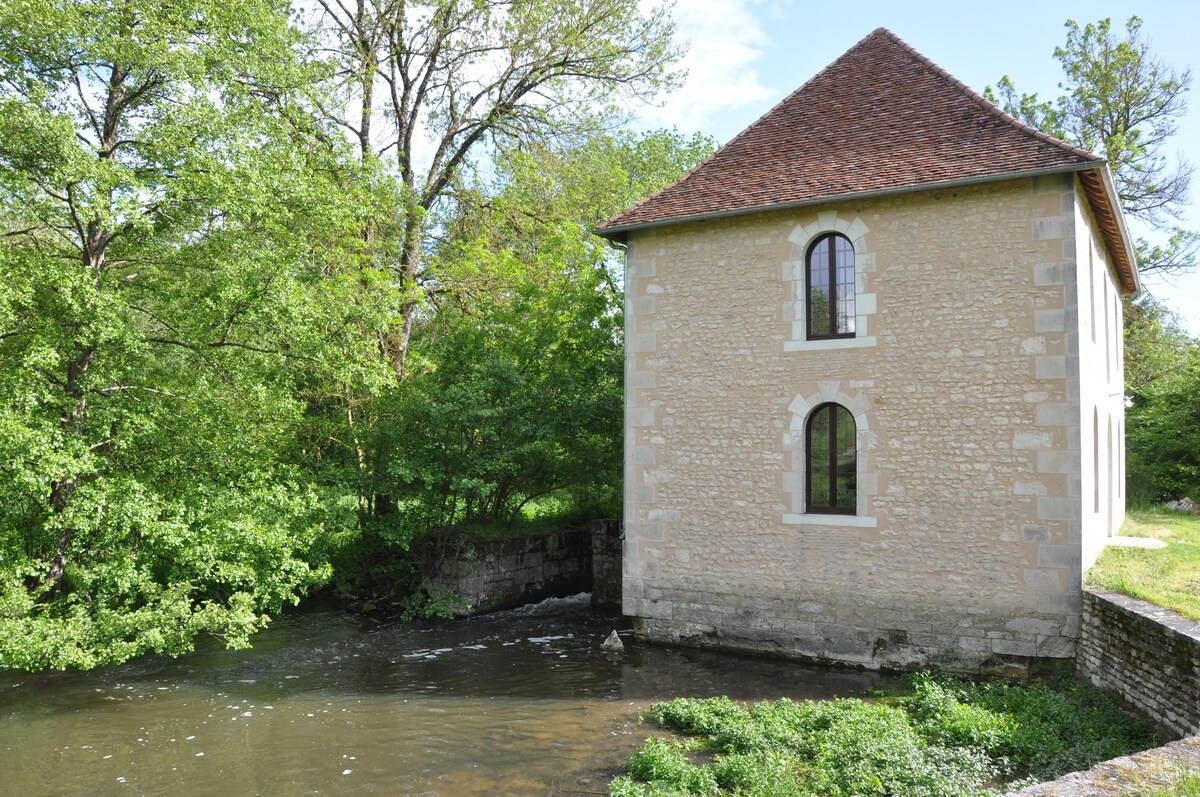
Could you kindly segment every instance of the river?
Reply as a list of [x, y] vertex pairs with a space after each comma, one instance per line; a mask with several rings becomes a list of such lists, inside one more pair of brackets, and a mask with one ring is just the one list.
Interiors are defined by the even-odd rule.
[[87, 673], [0, 673], [0, 795], [7, 797], [138, 795], [180, 797], [330, 795], [442, 796], [607, 794], [607, 783], [650, 731], [637, 718], [652, 702], [678, 696], [728, 695], [739, 700], [788, 696], [796, 699], [862, 695], [880, 676], [821, 671], [786, 662], [642, 644], [624, 630], [625, 655], [604, 654], [599, 645], [622, 618], [592, 613], [585, 595], [468, 620], [408, 625], [348, 614], [338, 606], [312, 607], [283, 616], [255, 638], [252, 650], [228, 651], [213, 645], [175, 660], [152, 657]]

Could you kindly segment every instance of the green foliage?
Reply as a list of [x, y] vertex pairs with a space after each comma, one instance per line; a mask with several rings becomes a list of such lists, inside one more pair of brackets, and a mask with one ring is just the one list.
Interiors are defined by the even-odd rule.
[[[364, 518], [356, 559], [380, 564], [408, 556], [414, 539], [452, 528], [469, 535], [519, 532], [540, 523], [619, 512], [620, 501], [623, 362], [622, 292], [613, 249], [590, 231], [597, 223], [678, 176], [715, 147], [710, 139], [659, 131], [641, 135], [599, 136], [561, 146], [531, 143], [499, 153], [493, 182], [461, 186], [455, 205], [436, 218], [441, 240], [426, 253], [428, 269], [439, 276], [427, 286], [433, 300], [413, 324], [408, 372], [399, 389], [370, 403], [371, 427], [359, 432]], [[371, 581], [369, 571], [354, 576]]]
[[[654, 705], [645, 718], [689, 738], [687, 743], [653, 738], [629, 761], [629, 774], [613, 782], [612, 794], [707, 794], [714, 786], [694, 772], [708, 770], [720, 793], [801, 797], [849, 797], [853, 795], [987, 795], [999, 780], [1031, 775], [1048, 779], [1151, 744], [1151, 727], [1123, 713], [1097, 690], [1063, 680], [1056, 688], [1038, 685], [977, 684], [945, 676], [919, 674], [912, 679], [912, 693], [873, 703], [850, 699], [821, 702], [769, 701], [747, 707], [723, 697], [708, 699], [682, 698]], [[716, 754], [713, 763], [700, 766], [689, 759], [687, 751], [696, 746]]]
[[716, 789], [716, 781], [710, 769], [699, 767], [689, 761], [685, 752], [678, 744], [656, 737], [651, 737], [628, 761], [629, 774], [636, 779], [644, 781], [660, 788], [674, 789], [683, 794], [708, 794]]
[[1146, 506], [1197, 494], [1200, 490], [1200, 406], [1194, 399], [1200, 392], [1200, 342], [1190, 338], [1174, 315], [1147, 296], [1128, 304], [1125, 311], [1126, 393], [1133, 401], [1126, 413], [1126, 429], [1128, 494], [1132, 504]]
[[1061, 679], [1054, 689], [1044, 684], [1014, 685], [1002, 682], [975, 683], [943, 676], [921, 675], [914, 677], [914, 696], [908, 704], [923, 734], [951, 747], [980, 747], [994, 758], [1008, 761], [1011, 772], [1029, 774], [1044, 781], [1068, 772], [1088, 768], [1095, 763], [1149, 747], [1153, 740], [1150, 724], [1128, 715], [1102, 693], [1088, 684]]
[[287, 8], [274, 2], [106, 3], [49, 0], [0, 6], [0, 225], [0, 612], [0, 667], [92, 667], [149, 652], [181, 654], [204, 632], [240, 647], [273, 614], [328, 577], [329, 534], [355, 521], [335, 490], [313, 484], [296, 446], [306, 419], [301, 387], [315, 379], [369, 380], [359, 361], [375, 307], [356, 265], [354, 197], [345, 190], [341, 154], [324, 132], [305, 121], [304, 91], [320, 74], [294, 57], [305, 44], [288, 25]]

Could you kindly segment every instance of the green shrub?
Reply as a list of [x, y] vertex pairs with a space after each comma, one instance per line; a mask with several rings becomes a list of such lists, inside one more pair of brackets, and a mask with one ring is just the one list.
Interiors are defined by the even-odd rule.
[[[629, 775], [613, 782], [613, 794], [619, 797], [708, 794], [716, 791], [747, 797], [975, 797], [995, 793], [990, 787], [1018, 778], [1049, 779], [1152, 744], [1151, 726], [1129, 716], [1097, 690], [1063, 677], [1054, 685], [977, 684], [948, 676], [923, 673], [911, 678], [911, 692], [873, 702], [851, 699], [797, 702], [784, 698], [747, 707], [721, 696], [707, 700], [682, 698], [654, 705], [646, 716], [663, 727], [688, 736], [687, 743], [652, 738], [629, 762]], [[685, 753], [688, 747], [704, 747], [717, 755], [712, 766], [695, 766]]]
[[683, 794], [705, 795], [716, 791], [717, 785], [712, 772], [708, 767], [699, 767], [689, 761], [680, 744], [652, 736], [628, 761], [629, 773], [635, 778], [657, 785], [677, 790]]
[[1014, 685], [1002, 682], [974, 683], [942, 675], [919, 674], [913, 678], [914, 694], [907, 705], [922, 733], [933, 741], [953, 746], [978, 746], [995, 759], [1008, 761], [1009, 772], [1026, 773], [1041, 779], [1052, 779], [1064, 773], [1088, 768], [1098, 762], [1143, 749], [1153, 744], [1153, 728], [1146, 722], [1129, 715], [1094, 687], [1062, 677], [1054, 688], [1044, 684]]

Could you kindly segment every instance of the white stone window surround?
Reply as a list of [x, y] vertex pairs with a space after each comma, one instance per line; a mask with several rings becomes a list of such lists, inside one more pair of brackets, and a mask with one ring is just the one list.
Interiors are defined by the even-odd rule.
[[[791, 417], [788, 428], [783, 435], [783, 447], [790, 455], [791, 462], [784, 476], [784, 491], [789, 497], [792, 511], [783, 513], [784, 525], [839, 527], [876, 528], [876, 518], [870, 514], [870, 500], [876, 493], [877, 481], [871, 463], [877, 442], [876, 434], [870, 429], [868, 413], [872, 405], [869, 398], [861, 390], [852, 396], [844, 392], [840, 380], [820, 381], [817, 393], [806, 396], [798, 394], [788, 407]], [[845, 407], [852, 414], [856, 427], [856, 511], [854, 515], [816, 514], [806, 512], [805, 470], [807, 461], [805, 446], [805, 429], [811, 414], [818, 406], [832, 402]]]
[[[871, 322], [876, 312], [876, 295], [867, 291], [867, 274], [875, 271], [874, 255], [866, 250], [865, 236], [870, 230], [856, 214], [851, 221], [840, 217], [837, 210], [818, 211], [816, 220], [806, 225], [797, 225], [787, 239], [792, 245], [791, 257], [783, 263], [783, 279], [791, 283], [791, 299], [784, 304], [784, 318], [791, 323], [791, 339], [784, 342], [784, 351], [808, 351], [873, 347], [876, 343]], [[806, 262], [808, 249], [816, 238], [831, 232], [841, 233], [851, 241], [855, 254], [855, 337], [808, 340], [806, 326], [806, 303], [807, 299]]]

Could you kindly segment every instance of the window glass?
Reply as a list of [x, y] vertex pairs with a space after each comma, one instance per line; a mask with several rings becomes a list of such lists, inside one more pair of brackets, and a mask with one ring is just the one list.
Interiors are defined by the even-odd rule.
[[807, 511], [817, 513], [854, 514], [856, 509], [856, 426], [852, 415], [846, 408], [836, 404], [824, 404], [817, 408], [810, 417], [807, 427], [806, 443], [807, 453]]
[[828, 234], [818, 239], [809, 249], [806, 268], [807, 284], [808, 338], [813, 339], [854, 336], [855, 331], [855, 266], [853, 245], [844, 235]]

